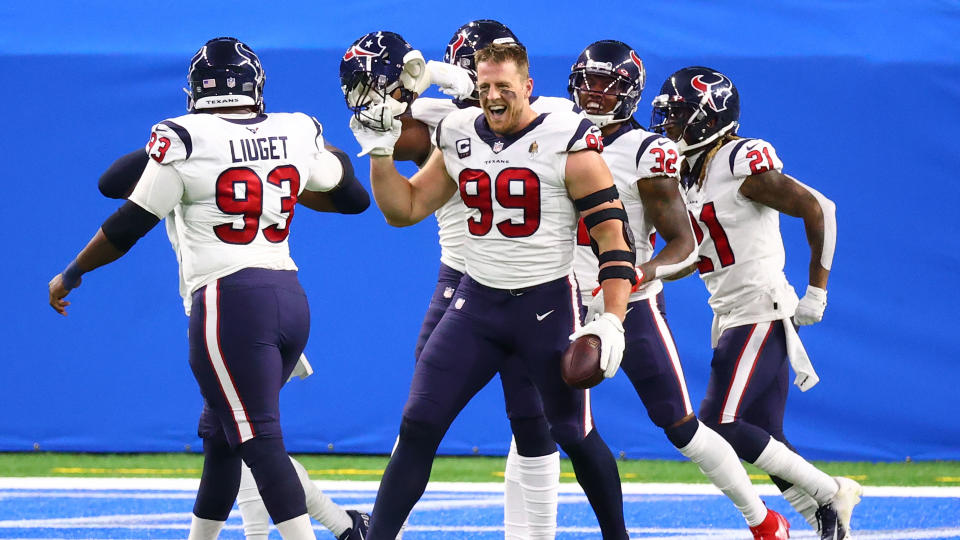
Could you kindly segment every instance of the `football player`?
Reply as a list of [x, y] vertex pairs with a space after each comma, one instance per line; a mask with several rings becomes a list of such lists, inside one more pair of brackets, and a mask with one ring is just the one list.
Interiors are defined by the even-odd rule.
[[[816, 190], [781, 172], [783, 166], [773, 146], [764, 140], [738, 137], [739, 95], [730, 78], [715, 70], [700, 66], [681, 69], [666, 79], [655, 101], [650, 128], [676, 141], [683, 158], [681, 173], [690, 217], [699, 246], [699, 260], [695, 265], [710, 294], [709, 303], [714, 312], [712, 343], [714, 351], [707, 393], [699, 417], [729, 441], [740, 457], [768, 473], [794, 508], [826, 539], [844, 538], [849, 534], [851, 512], [860, 499], [861, 487], [851, 479], [830, 477], [800, 457], [783, 434], [783, 417], [788, 389], [788, 360], [798, 374], [794, 383], [805, 391], [819, 381], [793, 326], [820, 322], [826, 305], [826, 286], [836, 243], [835, 205]], [[785, 253], [779, 229], [779, 213], [802, 218], [811, 250], [808, 288], [800, 300], [783, 273]]]
[[[789, 523], [775, 511], [767, 509], [755, 491], [734, 450], [716, 433], [698, 422], [692, 408], [679, 356], [666, 320], [661, 280], [685, 268], [696, 259], [696, 245], [679, 184], [679, 152], [673, 141], [644, 130], [633, 117], [642, 93], [646, 76], [642, 60], [631, 47], [621, 41], [603, 40], [587, 46], [572, 66], [568, 86], [571, 97], [587, 118], [600, 128], [604, 144], [603, 158], [613, 175], [618, 192], [628, 215], [636, 246], [638, 274], [651, 277], [631, 295], [624, 324], [626, 339], [622, 367], [644, 404], [651, 420], [664, 431], [670, 441], [680, 452], [698, 465], [700, 470], [740, 508], [756, 539], [786, 539]], [[597, 285], [597, 259], [591, 241], [581, 221], [574, 261], [574, 266], [584, 302], [590, 301], [587, 320], [596, 312], [602, 312], [603, 295], [591, 296]], [[653, 239], [657, 233], [667, 244], [653, 257]]]
[[[513, 433], [505, 470], [504, 525], [506, 539], [552, 539], [555, 535], [560, 466], [559, 454], [531, 382], [517, 362], [504, 364], [500, 372], [506, 409]], [[454, 99], [418, 98], [409, 101], [409, 114], [400, 115], [402, 130], [394, 151], [394, 161], [412, 161], [422, 166], [433, 149], [432, 138], [440, 121], [451, 112], [469, 107], [480, 107], [475, 88], [476, 72], [475, 52], [491, 43], [522, 45], [510, 29], [497, 21], [484, 19], [469, 22], [458, 29], [448, 43], [443, 62], [429, 61], [427, 65], [431, 82], [438, 85], [442, 92], [452, 95]], [[414, 357], [419, 358], [424, 345], [452, 300], [465, 268], [463, 246], [466, 230], [463, 218], [464, 206], [457, 192], [435, 213], [441, 249], [440, 266], [437, 283], [418, 336]], [[356, 86], [375, 79], [357, 73], [367, 71], [367, 64], [351, 57], [342, 64], [341, 76], [345, 94], [350, 98], [370, 91], [355, 91]], [[563, 98], [532, 97], [531, 106], [539, 113], [573, 109], [573, 103]], [[379, 94], [387, 95], [386, 88], [399, 80], [399, 71], [385, 73]], [[380, 65], [386, 49], [376, 49], [380, 54], [370, 66]], [[348, 100], [348, 105], [355, 110], [358, 105]]]
[[342, 183], [347, 169], [338, 157], [324, 148], [320, 125], [311, 117], [298, 113], [264, 114], [262, 95], [264, 73], [257, 55], [245, 44], [233, 38], [216, 38], [206, 43], [192, 58], [189, 70], [189, 114], [155, 124], [146, 148], [150, 160], [125, 204], [107, 220], [79, 255], [49, 283], [50, 305], [64, 316], [70, 302], [63, 299], [80, 284], [82, 275], [119, 258], [163, 218], [176, 211], [175, 231], [183, 281], [192, 298], [190, 322], [190, 364], [205, 399], [198, 432], [204, 440], [204, 466], [190, 530], [190, 539], [216, 538], [238, 494], [241, 460], [249, 466], [270, 515], [284, 539], [314, 538], [298, 473], [287, 456], [279, 424], [278, 400], [280, 387], [294, 370], [309, 333], [309, 309], [286, 243], [296, 201], [303, 191], [328, 192]]
[[[310, 480], [306, 469], [291, 456], [291, 461], [304, 488], [306, 505], [309, 515], [325, 526], [340, 540], [358, 538], [365, 533], [368, 516], [355, 510], [344, 510], [335, 503]], [[350, 214], [363, 212], [369, 205], [369, 195], [356, 178], [349, 159], [342, 151], [326, 142], [325, 148], [337, 156], [344, 168], [343, 176], [337, 187], [327, 192], [302, 191], [297, 203], [317, 211]], [[116, 160], [100, 177], [98, 187], [105, 197], [117, 199], [126, 199], [134, 189], [150, 159], [144, 148], [138, 148]], [[237, 500], [247, 540], [266, 540], [269, 532], [269, 516], [249, 468], [243, 463]], [[176, 226], [177, 219], [174, 212], [164, 218], [169, 239], [179, 262], [180, 257]], [[290, 378], [305, 378], [314, 372], [304, 355], [302, 355]], [[190, 316], [191, 298], [185, 286], [181, 270], [180, 290], [183, 297], [186, 316]]]
[[[402, 128], [389, 111], [378, 113], [386, 122], [387, 131], [373, 131], [354, 117], [350, 124], [364, 152], [371, 154], [371, 180], [375, 200], [392, 226], [406, 226], [417, 223], [446, 204], [458, 189], [465, 208], [460, 215], [467, 229], [463, 247], [465, 271], [450, 304], [420, 353], [402, 420], [398, 444], [383, 477], [372, 514], [369, 539], [393, 538], [426, 486], [433, 457], [446, 429], [469, 399], [506, 363], [520, 363], [533, 381], [554, 438], [571, 458], [578, 479], [596, 513], [604, 539], [627, 538], [622, 509], [622, 497], [615, 460], [593, 425], [589, 391], [569, 388], [560, 377], [559, 361], [570, 340], [589, 333], [602, 339], [602, 366], [615, 372], [623, 347], [622, 321], [630, 288], [638, 283], [634, 268], [622, 260], [632, 255], [623, 207], [610, 190], [614, 183], [599, 154], [601, 143], [598, 128], [572, 112], [536, 113], [529, 104], [533, 84], [524, 47], [494, 43], [476, 52], [478, 98], [482, 109], [467, 108], [450, 113], [436, 126], [435, 149], [423, 168], [409, 180], [397, 172], [391, 155]], [[589, 232], [596, 239], [602, 263], [599, 278], [607, 300], [605, 312], [584, 327], [579, 324], [579, 300], [572, 272], [573, 234], [577, 221], [577, 206], [585, 217]]]

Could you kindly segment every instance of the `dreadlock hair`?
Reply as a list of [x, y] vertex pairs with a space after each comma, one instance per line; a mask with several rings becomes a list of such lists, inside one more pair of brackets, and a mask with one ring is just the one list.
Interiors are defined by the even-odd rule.
[[741, 139], [737, 134], [728, 132], [716, 140], [712, 146], [707, 149], [704, 153], [696, 162], [691, 170], [686, 160], [684, 160], [681, 169], [681, 175], [684, 176], [691, 174], [695, 175], [698, 189], [702, 188], [706, 177], [706, 171], [711, 160], [722, 147], [727, 143], [731, 141]]

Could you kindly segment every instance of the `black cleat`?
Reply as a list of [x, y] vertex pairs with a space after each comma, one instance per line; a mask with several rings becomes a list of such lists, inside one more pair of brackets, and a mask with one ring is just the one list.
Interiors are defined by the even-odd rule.
[[346, 510], [347, 514], [352, 518], [352, 526], [341, 534], [337, 540], [366, 540], [370, 517], [369, 514], [363, 513], [356, 510]]
[[820, 535], [821, 540], [842, 540], [847, 537], [847, 532], [844, 526], [841, 522], [835, 509], [832, 503], [827, 503], [818, 508], [815, 515], [819, 525]]

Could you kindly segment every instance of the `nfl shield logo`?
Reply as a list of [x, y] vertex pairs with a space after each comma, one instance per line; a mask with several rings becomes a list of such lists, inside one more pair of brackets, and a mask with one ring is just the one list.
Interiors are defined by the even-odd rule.
[[229, 88], [234, 88], [236, 84], [235, 78], [233, 77], [228, 77], [226, 80], [226, 86]]
[[503, 141], [499, 140], [494, 143], [493, 148], [492, 148], [495, 153], [499, 153], [503, 148], [504, 146]]

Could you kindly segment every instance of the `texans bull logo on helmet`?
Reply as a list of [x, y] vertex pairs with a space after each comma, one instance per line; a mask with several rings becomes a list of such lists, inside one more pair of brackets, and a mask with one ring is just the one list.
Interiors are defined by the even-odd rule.
[[385, 47], [381, 42], [382, 36], [379, 32], [366, 39], [353, 44], [345, 53], [342, 59], [345, 62], [355, 59], [365, 61], [366, 69], [370, 69], [371, 60], [383, 54]]
[[[724, 75], [715, 72], [712, 74], [717, 76], [718, 80], [709, 83], [704, 80], [703, 75], [697, 75], [691, 81], [691, 86], [699, 92], [703, 103], [709, 106], [713, 111], [718, 112], [728, 109], [726, 103], [728, 99], [732, 94], [730, 87], [731, 84]], [[722, 84], [723, 85], [715, 90], [713, 88]], [[715, 97], [719, 100], [719, 104]]]
[[[466, 41], [466, 37], [464, 33], [460, 32], [457, 36], [456, 40], [448, 45], [448, 51], [447, 53], [452, 60], [458, 58], [457, 54]], [[470, 63], [467, 59], [461, 58], [461, 67], [468, 68]]]

